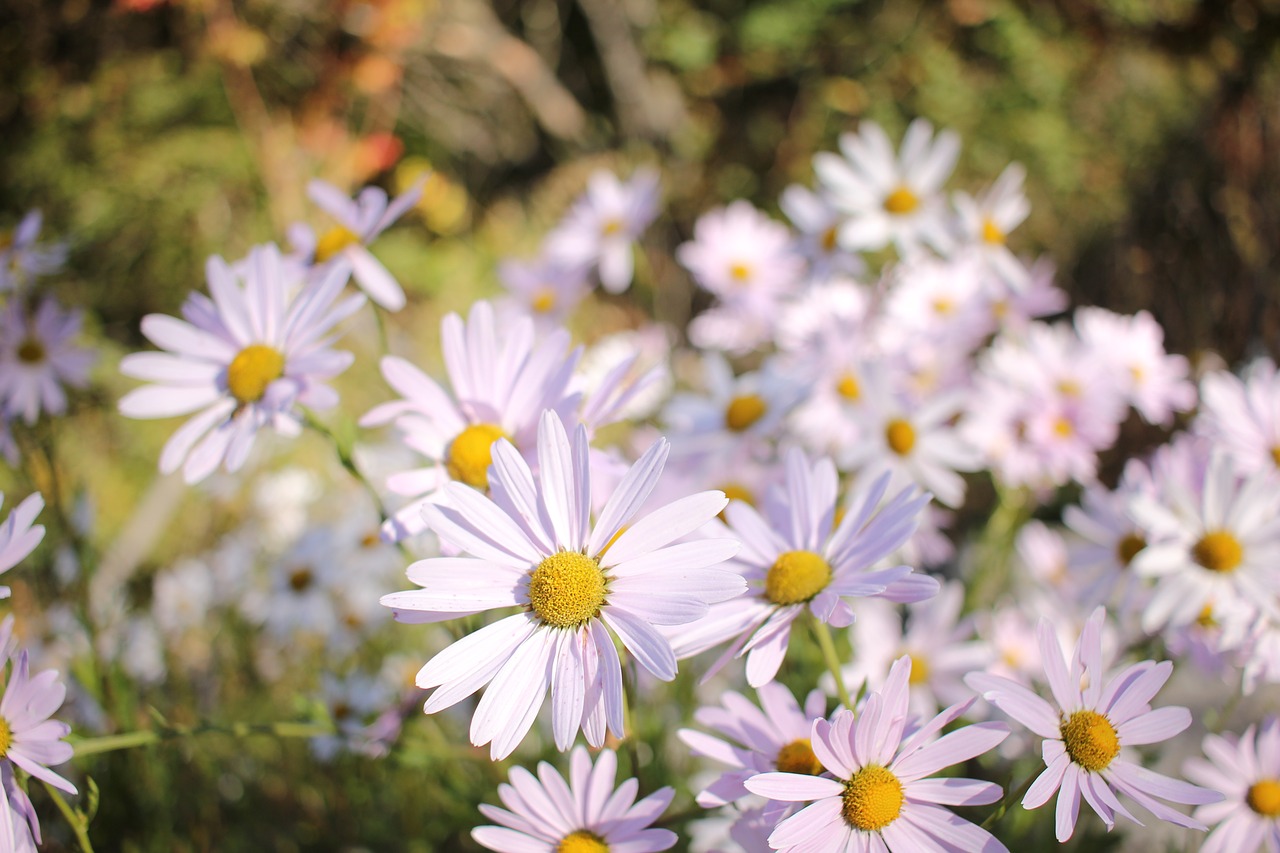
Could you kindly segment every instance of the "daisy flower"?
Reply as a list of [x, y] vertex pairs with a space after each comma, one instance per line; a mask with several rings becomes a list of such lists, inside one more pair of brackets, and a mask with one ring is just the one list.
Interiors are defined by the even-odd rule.
[[963, 193], [956, 193], [953, 202], [959, 217], [958, 223], [962, 238], [978, 255], [986, 267], [1016, 292], [1026, 290], [1030, 277], [1027, 267], [1007, 248], [1006, 242], [1009, 234], [1026, 219], [1030, 212], [1030, 205], [1023, 191], [1026, 170], [1018, 163], [1010, 163], [990, 187], [975, 198]]
[[1203, 750], [1209, 761], [1196, 757], [1187, 760], [1183, 770], [1187, 777], [1226, 796], [1221, 802], [1200, 806], [1194, 813], [1195, 818], [1215, 827], [1199, 848], [1204, 853], [1253, 853], [1264, 848], [1271, 853], [1280, 850], [1280, 721], [1272, 715], [1259, 725], [1250, 725], [1241, 736], [1208, 734], [1203, 741]]
[[467, 321], [452, 312], [441, 321], [441, 341], [451, 394], [410, 362], [392, 355], [381, 359], [382, 376], [403, 398], [379, 405], [360, 418], [362, 428], [394, 423], [409, 448], [425, 458], [427, 465], [389, 476], [387, 486], [394, 493], [413, 498], [383, 526], [383, 533], [394, 542], [423, 532], [422, 508], [451, 480], [482, 490], [487, 489], [493, 444], [501, 437], [510, 441], [528, 457], [532, 457], [539, 418], [549, 408], [566, 418], [580, 400], [568, 390], [580, 352], [569, 352], [569, 334], [560, 328], [536, 343], [533, 321], [526, 316], [500, 322], [489, 302], [479, 301], [472, 305]]
[[1149, 423], [1169, 425], [1175, 413], [1190, 410], [1196, 404], [1196, 389], [1188, 379], [1190, 368], [1187, 359], [1180, 355], [1166, 353], [1163, 345], [1164, 329], [1147, 311], [1141, 311], [1132, 316], [1120, 315], [1097, 307], [1084, 307], [1076, 310], [1074, 323], [1082, 343], [1097, 353], [1097, 357], [1108, 369], [1125, 398]]
[[825, 716], [826, 696], [818, 689], [810, 692], [802, 709], [788, 689], [776, 681], [758, 687], [759, 707], [736, 691], [726, 691], [721, 698], [721, 707], [701, 707], [693, 717], [698, 723], [717, 732], [720, 737], [691, 729], [680, 729], [677, 736], [696, 755], [711, 758], [731, 768], [697, 795], [696, 802], [704, 808], [713, 808], [734, 802], [750, 795], [742, 783], [758, 773], [773, 771], [819, 775], [823, 770], [810, 745], [812, 722]]
[[14, 290], [33, 281], [36, 277], [57, 272], [62, 268], [67, 256], [67, 247], [64, 243], [40, 244], [36, 243], [43, 221], [41, 210], [32, 210], [26, 214], [11, 234], [0, 233], [0, 291]]
[[522, 767], [514, 767], [509, 775], [510, 783], [499, 785], [498, 794], [506, 809], [486, 804], [479, 805], [482, 815], [500, 825], [473, 828], [471, 837], [484, 848], [504, 853], [649, 853], [670, 849], [678, 839], [670, 830], [649, 827], [666, 810], [675, 792], [667, 786], [637, 802], [638, 781], [632, 777], [616, 786], [617, 759], [613, 750], [602, 750], [594, 764], [586, 748], [579, 747], [571, 753], [569, 782], [548, 763], [540, 762], [537, 777]]
[[738, 551], [737, 541], [710, 537], [671, 545], [709, 522], [727, 504], [722, 492], [703, 492], [674, 502], [633, 520], [661, 474], [670, 446], [660, 438], [627, 473], [602, 508], [593, 527], [590, 522], [591, 490], [586, 429], [579, 424], [571, 442], [559, 417], [550, 410], [542, 415], [537, 439], [538, 478], [510, 442], [501, 439], [494, 447], [490, 497], [456, 482], [444, 487], [448, 505], [428, 504], [423, 511], [430, 528], [447, 544], [474, 556], [424, 559], [409, 566], [408, 578], [423, 589], [390, 594], [381, 599], [404, 622], [436, 622], [493, 609], [517, 607], [521, 610], [472, 634], [440, 652], [418, 672], [417, 686], [436, 689], [424, 706], [427, 714], [447, 708], [487, 685], [471, 723], [471, 741], [477, 746], [489, 743], [495, 761], [510, 754], [529, 730], [550, 687], [554, 741], [561, 751], [569, 749], [580, 726], [593, 746], [602, 745], [606, 727], [618, 737], [624, 736], [621, 670], [613, 634], [646, 670], [665, 682], [676, 677], [676, 659], [669, 644], [654, 627], [688, 624], [706, 614], [709, 605], [740, 595], [746, 584], [740, 576], [718, 566]]
[[888, 137], [878, 123], [863, 121], [857, 134], [845, 133], [838, 140], [843, 157], [825, 151], [814, 156], [814, 169], [821, 186], [847, 218], [838, 231], [839, 245], [850, 251], [875, 251], [893, 243], [902, 257], [914, 253], [925, 243], [942, 252], [950, 247], [947, 209], [941, 188], [955, 166], [961, 144], [955, 132], [945, 131], [934, 137], [931, 123], [919, 118], [910, 123], [897, 156]]
[[62, 310], [53, 299], [45, 298], [31, 316], [20, 299], [11, 300], [0, 315], [0, 408], [11, 417], [21, 416], [27, 424], [34, 424], [42, 410], [48, 415], [59, 415], [66, 411], [67, 399], [63, 386], [82, 387], [86, 385], [89, 371], [96, 359], [95, 353], [71, 342], [80, 334], [83, 316], [77, 309]]
[[992, 853], [1007, 849], [985, 830], [958, 817], [940, 806], [990, 804], [1000, 799], [1002, 789], [993, 783], [967, 778], [932, 776], [942, 769], [986, 753], [1007, 738], [1010, 729], [1002, 723], [982, 723], [961, 727], [938, 739], [938, 732], [964, 714], [974, 699], [952, 706], [921, 726], [909, 726], [908, 695], [911, 661], [905, 656], [894, 663], [882, 691], [870, 693], [859, 715], [845, 708], [836, 712], [830, 721], [814, 720], [811, 737], [814, 754], [831, 777], [781, 772], [762, 773], [744, 782], [748, 790], [774, 800], [813, 803], [780, 823], [768, 838], [771, 848], [792, 853], [843, 853], [847, 851], [897, 851], [901, 853], [960, 850]]
[[547, 236], [545, 244], [548, 257], [561, 264], [573, 267], [597, 268], [601, 284], [609, 293], [621, 293], [631, 284], [634, 272], [633, 245], [657, 216], [659, 196], [659, 173], [652, 168], [639, 168], [626, 184], [607, 171], [596, 171], [589, 179], [585, 193], [578, 199], [560, 224]]
[[42, 841], [38, 817], [32, 804], [26, 793], [18, 783], [12, 767], [8, 762], [0, 762], [0, 795], [4, 801], [0, 806], [4, 811], [4, 816], [0, 818], [0, 848], [15, 853], [34, 853]]
[[1202, 404], [1195, 423], [1196, 430], [1222, 446], [1244, 471], [1275, 473], [1280, 470], [1280, 374], [1271, 358], [1260, 358], [1251, 363], [1240, 378], [1221, 370], [1210, 372], [1201, 381]]
[[291, 242], [305, 254], [313, 254], [316, 264], [327, 265], [338, 257], [344, 261], [344, 275], [349, 272], [363, 291], [380, 306], [396, 312], [405, 305], [405, 294], [394, 278], [366, 247], [419, 201], [425, 181], [420, 181], [390, 202], [385, 191], [377, 187], [365, 187], [354, 200], [333, 185], [320, 180], [313, 180], [307, 185], [308, 197], [338, 222], [317, 240], [307, 226], [295, 227], [291, 234]]
[[132, 391], [119, 401], [120, 413], [135, 418], [169, 417], [198, 411], [166, 444], [158, 464], [163, 474], [182, 469], [185, 481], [192, 484], [208, 477], [221, 463], [232, 473], [245, 464], [257, 433], [268, 425], [285, 436], [297, 436], [303, 424], [299, 406], [322, 410], [336, 405], [338, 396], [325, 382], [345, 370], [355, 357], [330, 348], [332, 327], [365, 303], [362, 294], [335, 303], [348, 274], [344, 265], [333, 266], [325, 276], [290, 297], [291, 283], [283, 277], [279, 249], [269, 245], [252, 250], [242, 279], [219, 257], [211, 257], [206, 268], [212, 298], [193, 292], [183, 307], [184, 320], [153, 313], [142, 320], [142, 332], [165, 352], [127, 354], [119, 366], [123, 374], [156, 383]]
[[[44, 526], [31, 524], [45, 505], [41, 494], [35, 492], [23, 500], [9, 515], [0, 530], [0, 574], [6, 572], [20, 561], [30, 554], [43, 539], [45, 532]], [[11, 589], [7, 586], [0, 586], [0, 599], [7, 598], [11, 595]], [[3, 494], [0, 494], [0, 505], [3, 501]]]
[[837, 238], [842, 216], [825, 194], [813, 191], [799, 185], [790, 185], [779, 196], [779, 206], [800, 233], [798, 243], [799, 251], [809, 262], [809, 278], [815, 281], [825, 280], [835, 275], [857, 276], [865, 272], [865, 265], [859, 256], [840, 248]]
[[1142, 825], [1117, 799], [1116, 792], [1124, 793], [1160, 819], [1183, 827], [1204, 830], [1205, 825], [1172, 809], [1155, 798], [1196, 805], [1218, 802], [1222, 794], [1153, 772], [1132, 759], [1125, 747], [1162, 742], [1182, 732], [1192, 723], [1188, 709], [1174, 706], [1152, 709], [1149, 702], [1171, 676], [1171, 662], [1141, 661], [1109, 679], [1103, 666], [1102, 637], [1105, 608], [1098, 607], [1086, 622], [1069, 665], [1049, 621], [1041, 619], [1037, 631], [1040, 652], [1054, 703], [1050, 703], [1025, 686], [1004, 677], [972, 672], [965, 681], [984, 698], [1043, 739], [1043, 758], [1047, 766], [1029, 788], [1021, 803], [1027, 809], [1039, 808], [1057, 791], [1056, 836], [1061, 843], [1071, 838], [1077, 821], [1081, 795], [1111, 830], [1118, 813]]
[[497, 275], [509, 295], [504, 304], [511, 310], [532, 316], [540, 328], [551, 329], [563, 322], [591, 291], [587, 267], [556, 262], [545, 255], [529, 261], [507, 259], [498, 264]]
[[[0, 702], [0, 764], [18, 768], [33, 777], [73, 795], [77, 793], [76, 786], [48, 768], [68, 761], [73, 755], [73, 747], [62, 740], [70, 731], [68, 724], [48, 719], [62, 704], [67, 690], [54, 670], [41, 671], [33, 677], [29, 672], [28, 653], [24, 648], [12, 662], [7, 684]], [[14, 827], [9, 823], [8, 829], [11, 833]]]
[[880, 596], [896, 602], [920, 601], [937, 593], [938, 582], [903, 565], [876, 570], [869, 568], [897, 550], [910, 536], [929, 497], [908, 486], [881, 506], [890, 478], [885, 474], [862, 499], [847, 501], [841, 521], [836, 524], [837, 474], [829, 458], [812, 463], [794, 447], [785, 457], [786, 483], [765, 504], [765, 516], [741, 500], [732, 502], [725, 513], [731, 531], [742, 540], [743, 550], [730, 565], [742, 572], [749, 584], [748, 595], [713, 607], [704, 620], [675, 632], [674, 644], [679, 658], [694, 655], [728, 640], [734, 640], [705, 677], [709, 677], [734, 656], [747, 655], [747, 683], [757, 688], [774, 678], [785, 655], [794, 622], [808, 610], [817, 621], [846, 628], [855, 618], [847, 597]]

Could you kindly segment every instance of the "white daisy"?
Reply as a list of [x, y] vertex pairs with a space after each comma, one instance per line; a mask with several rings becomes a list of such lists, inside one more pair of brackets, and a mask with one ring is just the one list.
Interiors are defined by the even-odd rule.
[[1280, 850], [1280, 720], [1271, 715], [1259, 725], [1250, 725], [1241, 736], [1208, 734], [1203, 741], [1204, 754], [1210, 759], [1191, 758], [1184, 765], [1185, 776], [1226, 796], [1221, 802], [1201, 806], [1193, 813], [1196, 819], [1208, 825], [1217, 825], [1200, 846], [1201, 853], [1252, 853], [1264, 849], [1270, 853]]
[[596, 269], [603, 287], [610, 293], [621, 293], [631, 284], [634, 273], [633, 246], [657, 215], [660, 189], [658, 172], [651, 168], [639, 168], [625, 184], [610, 172], [598, 171], [591, 175], [585, 192], [575, 203], [563, 220], [546, 238], [545, 249], [549, 258], [563, 265]]
[[1202, 406], [1195, 423], [1196, 430], [1222, 446], [1244, 471], [1280, 472], [1280, 373], [1271, 359], [1263, 357], [1254, 361], [1246, 367], [1241, 378], [1221, 370], [1206, 374], [1201, 381]]
[[976, 252], [986, 266], [1017, 293], [1026, 290], [1030, 282], [1030, 275], [1025, 265], [1008, 249], [1006, 242], [1009, 234], [1026, 219], [1030, 212], [1030, 205], [1022, 189], [1025, 178], [1025, 170], [1019, 163], [1010, 163], [993, 184], [975, 198], [963, 193], [957, 193], [952, 200], [959, 215], [958, 224], [964, 242]]

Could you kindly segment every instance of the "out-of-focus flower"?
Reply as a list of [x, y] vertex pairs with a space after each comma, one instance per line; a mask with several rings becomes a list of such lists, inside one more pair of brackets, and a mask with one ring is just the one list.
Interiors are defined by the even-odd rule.
[[[33, 522], [44, 506], [42, 494], [34, 493], [23, 500], [9, 515], [0, 530], [0, 573], [6, 572], [31, 553], [44, 537], [45, 529], [43, 525], [33, 525]], [[10, 597], [11, 589], [7, 586], [0, 586], [0, 599]], [[4, 496], [0, 493], [0, 504]]]
[[1174, 414], [1192, 408], [1196, 401], [1196, 391], [1188, 378], [1190, 370], [1187, 359], [1180, 355], [1166, 353], [1163, 344], [1163, 329], [1147, 311], [1141, 311], [1132, 316], [1120, 315], [1097, 307], [1083, 307], [1075, 312], [1075, 326], [1083, 344], [1096, 352], [1099, 360], [1110, 368], [1108, 372], [1128, 402], [1151, 424], [1170, 424]]
[[570, 265], [557, 262], [544, 255], [531, 261], [505, 260], [498, 265], [498, 277], [510, 296], [498, 306], [514, 308], [517, 313], [530, 316], [541, 329], [554, 328], [561, 324], [591, 291], [587, 267], [580, 265]]
[[865, 272], [865, 265], [860, 256], [841, 248], [837, 238], [842, 217], [827, 195], [797, 185], [791, 185], [785, 189], [779, 198], [779, 206], [801, 234], [798, 243], [799, 252], [809, 261], [808, 277], [813, 282], [824, 281], [835, 275], [858, 276]]
[[613, 750], [603, 750], [593, 764], [587, 749], [579, 747], [572, 752], [568, 781], [545, 761], [539, 764], [537, 778], [522, 767], [512, 768], [508, 784], [499, 785], [498, 794], [506, 809], [486, 804], [479, 805], [482, 815], [500, 825], [473, 828], [471, 837], [483, 847], [502, 853], [529, 853], [533, 851], [557, 851], [561, 853], [606, 853], [611, 850], [629, 853], [653, 853], [671, 848], [678, 841], [674, 831], [650, 827], [668, 807], [675, 791], [667, 786], [636, 803], [638, 783], [633, 777], [616, 786], [617, 759]]
[[548, 257], [565, 266], [596, 268], [603, 288], [612, 293], [619, 293], [629, 288], [634, 274], [633, 245], [657, 215], [659, 195], [659, 174], [653, 168], [639, 168], [625, 184], [610, 172], [596, 171], [589, 179], [586, 191], [575, 203], [563, 220], [546, 238], [545, 246]]
[[34, 424], [42, 410], [49, 415], [60, 415], [66, 410], [67, 398], [63, 386], [82, 387], [87, 383], [89, 371], [96, 359], [94, 351], [73, 344], [73, 339], [80, 334], [83, 315], [76, 309], [63, 310], [52, 298], [42, 299], [33, 316], [28, 313], [21, 299], [13, 299], [0, 313], [0, 411], [11, 417], [21, 416], [27, 424]]
[[1201, 381], [1202, 406], [1195, 423], [1196, 430], [1224, 448], [1244, 471], [1274, 474], [1280, 470], [1280, 374], [1271, 358], [1260, 358], [1251, 363], [1240, 378], [1221, 370], [1209, 373]]
[[933, 777], [938, 771], [990, 751], [1007, 737], [1010, 729], [1002, 723], [981, 723], [959, 728], [940, 738], [936, 737], [945, 726], [959, 718], [975, 700], [954, 705], [922, 725], [914, 724], [907, 707], [911, 661], [905, 656], [894, 663], [883, 690], [869, 695], [859, 715], [848, 709], [838, 710], [830, 721], [814, 720], [811, 741], [816, 758], [832, 777], [781, 772], [762, 773], [744, 782], [748, 790], [771, 799], [812, 804], [778, 824], [768, 840], [772, 848], [790, 853], [841, 853], [852, 850], [882, 850], [906, 853], [935, 850], [1006, 851], [1005, 846], [981, 828], [939, 806], [992, 804], [1001, 797], [1001, 787], [990, 782], [958, 777]]
[[631, 521], [661, 474], [669, 449], [661, 439], [629, 470], [591, 525], [591, 488], [586, 430], [579, 426], [570, 440], [559, 417], [550, 411], [543, 414], [538, 431], [538, 478], [508, 440], [494, 444], [490, 498], [463, 484], [449, 483], [443, 492], [448, 504], [428, 504], [423, 511], [430, 527], [443, 541], [474, 556], [429, 558], [410, 565], [407, 577], [423, 589], [389, 594], [381, 600], [404, 622], [437, 622], [499, 608], [520, 607], [523, 611], [482, 628], [436, 655], [417, 675], [418, 686], [436, 689], [423, 707], [427, 714], [447, 708], [488, 684], [471, 721], [472, 744], [490, 744], [495, 761], [509, 755], [528, 732], [550, 687], [554, 739], [559, 750], [568, 750], [580, 727], [593, 747], [603, 744], [606, 728], [623, 737], [621, 669], [611, 632], [647, 671], [665, 681], [676, 677], [676, 660], [670, 645], [654, 626], [685, 625], [705, 615], [710, 605], [739, 595], [746, 586], [740, 575], [719, 566], [740, 547], [731, 539], [705, 538], [683, 543], [677, 541], [702, 527], [726, 506], [723, 493], [704, 492], [681, 499]]
[[30, 284], [38, 276], [51, 274], [59, 271], [66, 261], [67, 247], [64, 243], [40, 244], [36, 243], [42, 224], [42, 212], [33, 209], [26, 214], [11, 234], [0, 234], [0, 292], [15, 290]]
[[273, 245], [253, 249], [241, 280], [221, 258], [211, 257], [206, 268], [212, 298], [193, 292], [183, 307], [184, 320], [155, 314], [143, 318], [142, 333], [167, 352], [134, 353], [121, 360], [121, 373], [156, 383], [130, 392], [119, 403], [120, 412], [132, 418], [160, 418], [200, 411], [169, 438], [158, 464], [164, 474], [180, 469], [189, 484], [209, 476], [222, 463], [232, 473], [245, 464], [258, 431], [268, 426], [289, 437], [300, 433], [302, 422], [299, 406], [322, 409], [334, 407], [339, 397], [325, 382], [345, 370], [355, 356], [330, 348], [332, 326], [359, 309], [365, 298], [360, 294], [335, 302], [349, 273], [344, 264], [335, 264], [325, 276], [292, 295], [292, 284], [284, 275], [279, 251]]
[[1022, 189], [1025, 178], [1025, 170], [1019, 163], [1010, 163], [992, 185], [975, 198], [963, 193], [954, 195], [954, 204], [959, 216], [958, 223], [962, 241], [975, 252], [992, 272], [1014, 290], [1020, 292], [1026, 289], [1030, 278], [1027, 268], [1007, 247], [1006, 242], [1009, 234], [1026, 219], [1030, 212], [1030, 205]]
[[1207, 734], [1202, 746], [1209, 761], [1197, 757], [1186, 760], [1183, 771], [1187, 777], [1226, 796], [1221, 802], [1203, 805], [1194, 811], [1195, 818], [1215, 828], [1200, 846], [1201, 853], [1241, 853], [1265, 849], [1269, 851], [1280, 850], [1280, 722], [1273, 716], [1264, 720], [1260, 726], [1250, 725], [1240, 737]]
[[1055, 633], [1047, 620], [1041, 620], [1037, 631], [1041, 657], [1054, 701], [1053, 705], [1022, 684], [988, 673], [971, 673], [965, 681], [991, 703], [1042, 738], [1045, 768], [1021, 801], [1025, 809], [1038, 808], [1057, 792], [1056, 836], [1061, 843], [1071, 838], [1077, 821], [1081, 796], [1111, 829], [1117, 813], [1138, 822], [1118, 800], [1115, 792], [1124, 793], [1162, 820], [1201, 831], [1207, 827], [1159, 802], [1156, 797], [1184, 804], [1206, 804], [1218, 801], [1222, 794], [1153, 772], [1122, 753], [1124, 747], [1161, 742], [1180, 733], [1191, 724], [1191, 713], [1184, 707], [1169, 706], [1152, 710], [1149, 702], [1173, 673], [1171, 662], [1142, 661], [1107, 679], [1101, 647], [1105, 610], [1099, 607], [1087, 621], [1069, 664], [1065, 662]]

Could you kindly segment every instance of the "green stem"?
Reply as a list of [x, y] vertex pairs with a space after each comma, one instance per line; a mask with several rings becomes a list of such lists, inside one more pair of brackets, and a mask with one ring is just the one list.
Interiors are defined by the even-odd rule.
[[998, 489], [998, 502], [989, 519], [974, 550], [974, 559], [967, 591], [966, 612], [990, 606], [1001, 592], [1009, 588], [1010, 559], [1016, 543], [1017, 534], [1028, 519], [1034, 505], [1024, 489]]
[[827, 624], [818, 619], [810, 613], [810, 624], [814, 635], [822, 652], [825, 661], [834, 678], [838, 697], [846, 709], [853, 710], [854, 706], [849, 693], [843, 679], [842, 669], [832, 636]]
[[1004, 815], [1013, 803], [1020, 800], [1025, 794], [1038, 774], [1036, 772], [1032, 772], [1002, 800], [997, 808], [980, 826], [984, 829], [991, 829]]
[[237, 737], [245, 737], [253, 735], [267, 735], [284, 738], [298, 737], [303, 738], [332, 734], [333, 728], [327, 724], [284, 721], [272, 723], [236, 723], [221, 725], [204, 722], [191, 727], [171, 726], [158, 729], [147, 729], [131, 732], [84, 739], [73, 743], [75, 758], [156, 744], [163, 741], [212, 733], [219, 733]]
[[67, 822], [73, 830], [82, 853], [93, 853], [93, 847], [88, 836], [87, 823], [82, 815], [76, 812], [65, 799], [59, 790], [48, 783], [41, 780], [47, 792], [58, 808]]

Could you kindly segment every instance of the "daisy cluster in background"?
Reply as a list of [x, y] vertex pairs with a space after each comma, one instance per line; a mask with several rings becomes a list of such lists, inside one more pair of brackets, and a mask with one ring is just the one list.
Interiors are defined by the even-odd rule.
[[[158, 423], [157, 480], [141, 492], [139, 515], [173, 519], [183, 499], [201, 506], [199, 534], [153, 559], [157, 524], [129, 526], [104, 554], [92, 550], [93, 505], [76, 505], [40, 429], [87, 380], [90, 356], [73, 342], [80, 320], [37, 289], [61, 259], [28, 215], [0, 259], [0, 404], [10, 462], [27, 489], [0, 533], [0, 571], [20, 570], [44, 533], [34, 522], [48, 498], [60, 539], [48, 578], [23, 578], [13, 598], [31, 604], [0, 632], [8, 681], [0, 708], [0, 768], [7, 807], [0, 849], [27, 849], [42, 838], [34, 804], [92, 789], [94, 801], [61, 802], [67, 836], [87, 844], [94, 810], [133, 783], [101, 756], [132, 748], [202, 750], [205, 737], [306, 739], [306, 765], [371, 790], [429, 776], [427, 844], [518, 853], [1020, 850], [1112, 840], [1127, 849], [1276, 849], [1280, 832], [1280, 378], [1273, 360], [1202, 370], [1166, 347], [1155, 317], [1069, 304], [1049, 260], [1023, 255], [1017, 230], [1033, 213], [1015, 162], [982, 187], [953, 187], [962, 140], [917, 118], [898, 141], [868, 120], [813, 157], [812, 181], [785, 188], [774, 214], [740, 198], [695, 216], [678, 245], [664, 246], [650, 228], [663, 216], [663, 175], [652, 165], [592, 173], [531, 254], [497, 259], [489, 298], [440, 305], [401, 282], [377, 254], [380, 235], [410, 238], [424, 182], [397, 196], [312, 182], [313, 219], [237, 258], [213, 257], [177, 312], [146, 315], [139, 330], [153, 347], [122, 355], [119, 415]], [[696, 296], [687, 324], [657, 319], [658, 296], [683, 285]], [[309, 802], [358, 813], [358, 800], [317, 794]], [[228, 803], [240, 795], [227, 772], [216, 785]]]

